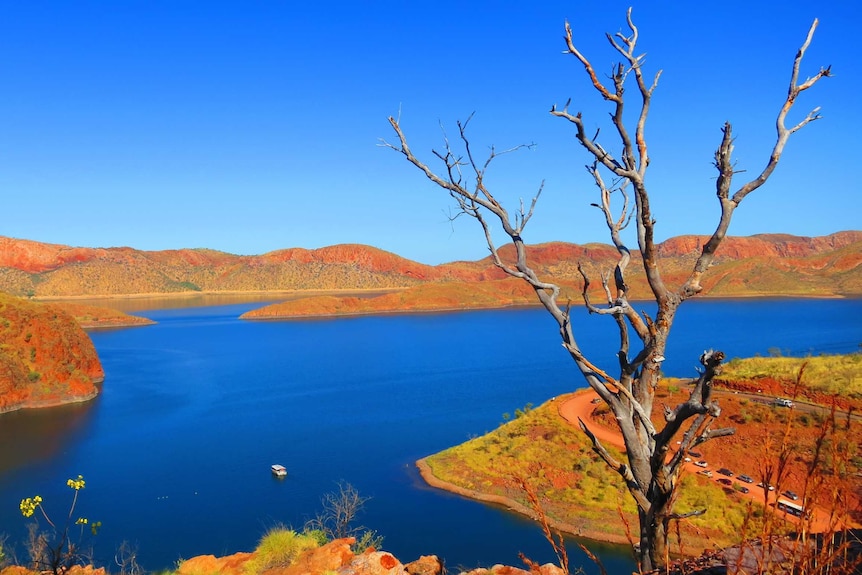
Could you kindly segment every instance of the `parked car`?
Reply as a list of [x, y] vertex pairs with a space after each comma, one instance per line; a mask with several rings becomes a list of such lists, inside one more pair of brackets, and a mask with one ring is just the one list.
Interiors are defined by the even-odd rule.
[[697, 461], [693, 464], [699, 467], [705, 468], [708, 466], [707, 462], [703, 460], [698, 460], [700, 461]]
[[696, 458], [701, 458], [702, 456], [703, 455], [699, 452], [693, 451], [689, 451], [689, 455]]
[[741, 485], [737, 483], [736, 482], [733, 486], [734, 489], [744, 494], [748, 494], [750, 492], [749, 488]]
[[795, 492], [788, 490], [784, 492], [783, 491], [782, 495], [790, 499], [795, 501], [799, 499], [799, 497]]
[[732, 485], [732, 481], [728, 478], [722, 477], [717, 480], [717, 482], [727, 486], [731, 486]]
[[697, 473], [699, 474], [709, 478], [713, 477], [713, 473], [709, 470], [702, 470]]
[[795, 405], [792, 403], [794, 402], [789, 399], [780, 398], [776, 398], [774, 402], [775, 406], [791, 408]]
[[758, 482], [757, 486], [767, 490], [767, 487], [769, 491], [773, 491], [775, 490], [774, 486], [770, 485], [766, 485], [762, 482]]
[[717, 473], [724, 475], [728, 477], [733, 477], [733, 475], [734, 475], [732, 471], [726, 468], [720, 468]]
[[753, 479], [750, 476], [742, 474], [744, 475], [738, 475], [738, 479], [746, 483], [753, 483]]

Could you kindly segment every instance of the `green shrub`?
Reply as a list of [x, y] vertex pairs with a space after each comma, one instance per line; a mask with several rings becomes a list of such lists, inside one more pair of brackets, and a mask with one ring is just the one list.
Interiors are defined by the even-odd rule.
[[523, 408], [519, 408], [515, 410], [515, 419], [522, 417], [531, 411], [533, 407], [533, 403], [527, 403]]
[[245, 572], [249, 575], [256, 575], [268, 569], [275, 567], [289, 567], [297, 557], [303, 552], [320, 546], [320, 536], [317, 532], [300, 533], [283, 526], [277, 526], [270, 529], [261, 539], [255, 550], [255, 556], [245, 564]]
[[174, 290], [179, 291], [202, 291], [201, 287], [191, 282], [187, 281], [177, 282], [173, 281], [168, 283], [168, 287]]
[[307, 529], [302, 532], [302, 536], [311, 538], [316, 542], [318, 547], [327, 544], [330, 540], [327, 536], [325, 532], [319, 529]]
[[379, 550], [383, 540], [382, 536], [378, 535], [376, 531], [366, 530], [356, 537], [356, 541], [351, 548], [354, 553], [358, 555], [369, 549]]

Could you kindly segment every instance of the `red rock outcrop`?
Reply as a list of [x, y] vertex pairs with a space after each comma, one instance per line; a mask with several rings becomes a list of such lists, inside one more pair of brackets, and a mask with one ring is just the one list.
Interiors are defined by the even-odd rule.
[[[390, 553], [371, 549], [359, 555], [354, 554], [350, 547], [356, 541], [351, 538], [333, 540], [318, 548], [309, 550], [301, 554], [291, 565], [266, 569], [263, 573], [267, 575], [322, 575], [326, 573], [336, 573], [340, 575], [441, 575], [442, 566], [437, 556], [425, 556], [414, 562], [404, 565]], [[178, 575], [193, 575], [201, 573], [219, 573], [225, 575], [245, 575], [245, 564], [254, 559], [256, 553], [238, 553], [230, 556], [218, 558], [211, 555], [195, 557], [184, 561], [177, 571]], [[548, 573], [544, 575], [560, 575], [556, 573]]]
[[99, 391], [98, 384], [104, 379], [104, 372], [91, 340], [76, 321], [58, 306], [30, 302], [0, 292], [0, 413], [23, 408], [40, 407], [87, 400], [96, 396]]

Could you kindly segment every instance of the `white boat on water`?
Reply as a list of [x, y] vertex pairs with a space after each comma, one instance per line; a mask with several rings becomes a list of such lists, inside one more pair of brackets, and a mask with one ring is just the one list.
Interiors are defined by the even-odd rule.
[[271, 468], [273, 474], [278, 477], [283, 477], [287, 476], [287, 472], [286, 468], [282, 465], [278, 464], [273, 464]]

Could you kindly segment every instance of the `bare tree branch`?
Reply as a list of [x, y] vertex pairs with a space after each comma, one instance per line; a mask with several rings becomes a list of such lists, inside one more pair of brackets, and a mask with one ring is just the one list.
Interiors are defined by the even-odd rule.
[[725, 237], [735, 210], [748, 194], [761, 187], [775, 170], [788, 140], [791, 135], [809, 123], [820, 118], [819, 108], [815, 108], [799, 123], [788, 129], [786, 125], [786, 117], [801, 92], [810, 88], [820, 79], [831, 76], [831, 66], [824, 67], [813, 77], [807, 79], [802, 84], [798, 84], [799, 67], [809, 46], [818, 23], [816, 18], [810, 28], [804, 42], [795, 57], [787, 96], [779, 111], [776, 121], [777, 138], [765, 167], [757, 177], [746, 183], [730, 197], [729, 192], [734, 172], [732, 167], [731, 156], [733, 150], [732, 139], [732, 129], [730, 123], [724, 124], [722, 141], [715, 156], [715, 165], [719, 172], [716, 187], [716, 193], [722, 208], [717, 228], [711, 237], [705, 244], [691, 274], [679, 293], [682, 298], [690, 297], [702, 291], [701, 278], [714, 259], [715, 253]]
[[[498, 152], [494, 147], [482, 161], [474, 155], [466, 130], [473, 116], [458, 124], [459, 140], [453, 143], [444, 137], [444, 149], [433, 153], [443, 165], [439, 175], [413, 154], [401, 129], [400, 120], [388, 118], [399, 142], [382, 144], [400, 153], [456, 201], [460, 213], [474, 218], [482, 228], [493, 263], [509, 276], [521, 279], [532, 287], [539, 301], [557, 323], [562, 343], [588, 384], [609, 407], [624, 439], [627, 462], [619, 461], [609, 453], [582, 420], [578, 422], [598, 455], [623, 478], [638, 507], [640, 530], [638, 561], [645, 570], [662, 566], [667, 558], [668, 522], [698, 513], [678, 514], [673, 511], [676, 490], [686, 452], [699, 444], [734, 433], [732, 428], [711, 429], [722, 410], [712, 398], [712, 382], [721, 369], [724, 353], [706, 350], [700, 359], [702, 368], [686, 400], [673, 408], [664, 407], [664, 426], [658, 431], [651, 419], [667, 343], [679, 304], [703, 290], [701, 282], [728, 230], [735, 209], [747, 195], [764, 184], [773, 173], [790, 135], [820, 117], [818, 107], [790, 128], [786, 117], [800, 94], [831, 74], [829, 66], [800, 84], [799, 70], [817, 24], [816, 19], [793, 63], [789, 90], [776, 119], [777, 137], [765, 168], [754, 178], [732, 193], [734, 174], [732, 125], [726, 122], [714, 160], [718, 175], [715, 186], [720, 212], [716, 229], [704, 246], [684, 284], [671, 290], [664, 284], [655, 237], [655, 223], [645, 177], [650, 161], [645, 126], [661, 70], [648, 81], [644, 72], [645, 54], [637, 53], [640, 34], [629, 10], [625, 16], [629, 31], [605, 36], [621, 61], [612, 68], [608, 84], [600, 80], [589, 58], [577, 48], [570, 24], [565, 25], [565, 53], [578, 60], [593, 88], [609, 104], [612, 146], [599, 129], [589, 136], [581, 113], [569, 113], [570, 100], [560, 109], [553, 105], [549, 113], [573, 124], [578, 143], [588, 156], [587, 170], [600, 192], [597, 202], [590, 204], [600, 210], [619, 258], [613, 270], [599, 272], [606, 299], [606, 306], [595, 305], [589, 297], [590, 279], [583, 266], [577, 265], [583, 281], [582, 298], [587, 312], [613, 318], [619, 330], [619, 347], [616, 354], [620, 377], [613, 377], [581, 352], [571, 323], [569, 303], [559, 306], [560, 286], [540, 276], [528, 263], [528, 248], [522, 233], [533, 216], [544, 182], [529, 202], [522, 201], [511, 216], [491, 191], [486, 175], [494, 159], [531, 145], [519, 145]], [[639, 256], [657, 309], [653, 315], [632, 308], [626, 274], [634, 254], [622, 239], [622, 233], [634, 221]], [[514, 258], [503, 259], [491, 233], [499, 226], [514, 249]], [[637, 110], [626, 110], [626, 82], [636, 86]], [[680, 447], [671, 453], [672, 439], [682, 432]], [[633, 125], [626, 125], [626, 118], [635, 118]]]

